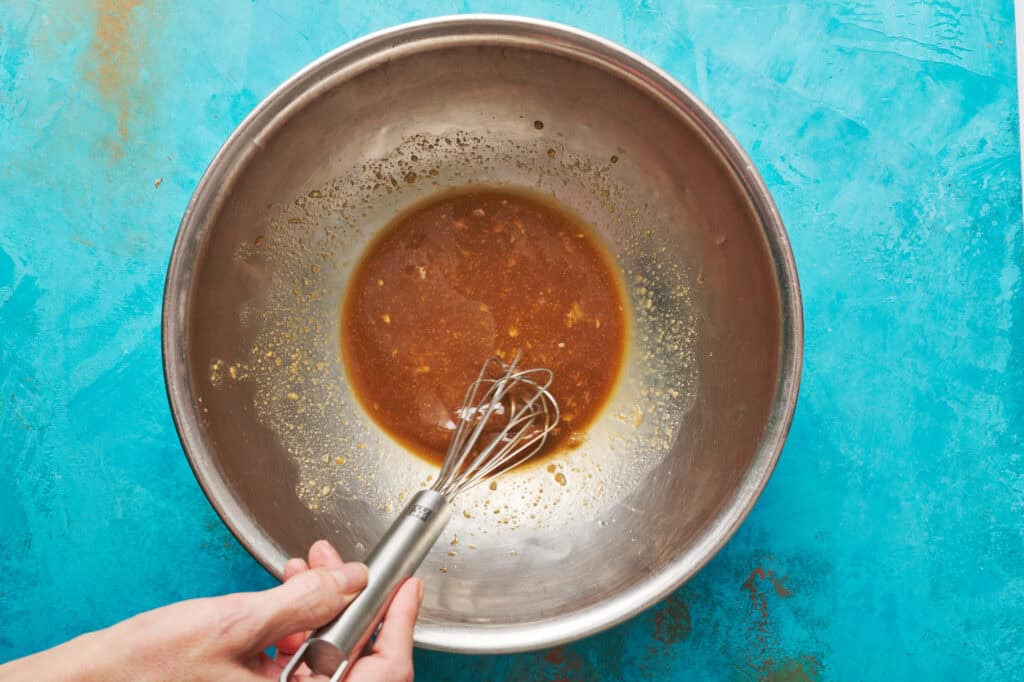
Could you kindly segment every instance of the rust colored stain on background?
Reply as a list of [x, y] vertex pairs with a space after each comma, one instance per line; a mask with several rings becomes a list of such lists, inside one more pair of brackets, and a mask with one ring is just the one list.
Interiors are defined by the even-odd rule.
[[557, 676], [552, 682], [573, 682], [593, 679], [592, 671], [583, 671], [583, 660], [579, 655], [567, 650], [565, 646], [552, 648], [545, 657], [545, 661], [555, 667]]
[[784, 661], [772, 667], [762, 679], [766, 682], [814, 682], [819, 679], [821, 670], [818, 661], [812, 656], [803, 656], [798, 658]]
[[117, 140], [110, 143], [115, 160], [123, 154], [122, 145], [127, 141], [129, 134], [129, 123], [134, 105], [132, 87], [138, 77], [139, 63], [139, 45], [133, 40], [134, 36], [131, 30], [135, 10], [142, 4], [140, 0], [96, 0], [93, 4], [96, 17], [93, 37], [87, 54], [84, 68], [86, 79], [94, 85], [102, 98], [117, 113]]
[[748, 592], [751, 604], [757, 614], [751, 627], [756, 649], [750, 665], [759, 673], [759, 679], [766, 679], [776, 668], [771, 652], [771, 643], [774, 638], [770, 616], [767, 596], [758, 583], [768, 582], [780, 598], [788, 598], [793, 594], [773, 572], [758, 566], [753, 569], [742, 585], [742, 589]]
[[664, 601], [655, 612], [653, 617], [654, 627], [654, 639], [664, 644], [672, 644], [680, 641], [688, 637], [692, 630], [691, 615], [687, 604], [682, 594], [676, 592]]
[[626, 642], [627, 634], [620, 626], [596, 636], [587, 643], [576, 643], [554, 647], [548, 650], [516, 658], [516, 664], [506, 672], [502, 679], [536, 682], [590, 682], [607, 679], [612, 680], [642, 678], [642, 674], [637, 677], [635, 669], [623, 670], [630, 646]]
[[[767, 649], [770, 621], [767, 600], [756, 581], [759, 580], [764, 581], [765, 573], [761, 567], [756, 567], [742, 584], [742, 589], [748, 592], [751, 603], [757, 615], [752, 627], [759, 651], [758, 659], [765, 659], [767, 655]], [[757, 668], [765, 668], [770, 667], [770, 658], [767, 665], [761, 664]]]

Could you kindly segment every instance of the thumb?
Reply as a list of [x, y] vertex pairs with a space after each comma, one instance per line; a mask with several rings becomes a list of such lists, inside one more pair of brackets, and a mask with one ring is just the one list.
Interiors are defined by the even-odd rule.
[[256, 622], [261, 623], [254, 646], [262, 649], [289, 635], [313, 629], [327, 622], [341, 612], [366, 585], [368, 576], [366, 566], [360, 563], [348, 563], [341, 566], [309, 570], [295, 576], [280, 586], [251, 596], [256, 602], [253, 609]]

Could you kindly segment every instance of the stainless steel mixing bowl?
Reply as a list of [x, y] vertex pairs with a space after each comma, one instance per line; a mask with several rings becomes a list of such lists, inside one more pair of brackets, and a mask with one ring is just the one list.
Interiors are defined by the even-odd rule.
[[221, 517], [252, 554], [274, 574], [318, 538], [327, 537], [348, 557], [360, 558], [379, 537], [401, 504], [435, 473], [428, 464], [403, 451], [365, 417], [347, 386], [338, 337], [339, 308], [350, 273], [366, 243], [403, 207], [444, 188], [477, 183], [520, 187], [554, 197], [587, 220], [617, 260], [630, 301], [631, 333], [626, 363], [612, 399], [580, 447], [498, 480], [457, 500], [453, 524], [419, 571], [427, 585], [415, 641], [423, 647], [462, 652], [507, 652], [547, 646], [595, 633], [650, 606], [695, 573], [727, 540], [750, 510], [776, 463], [795, 407], [802, 357], [802, 316], [796, 270], [781, 220], [752, 164], [720, 122], [686, 90], [657, 68], [607, 41], [557, 25], [509, 17], [465, 16], [410, 24], [364, 38], [318, 60], [275, 91], [240, 125], [207, 169], [184, 216], [169, 268], [164, 303], [164, 358], [169, 397], [182, 442], [198, 480]]

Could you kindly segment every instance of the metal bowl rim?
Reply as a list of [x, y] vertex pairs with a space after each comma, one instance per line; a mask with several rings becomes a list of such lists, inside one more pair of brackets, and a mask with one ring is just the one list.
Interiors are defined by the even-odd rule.
[[193, 399], [186, 355], [187, 312], [195, 258], [210, 227], [205, 216], [213, 215], [218, 202], [217, 188], [243, 158], [262, 131], [293, 103], [286, 95], [309, 90], [322, 71], [370, 48], [385, 52], [396, 42], [445, 37], [453, 29], [558, 40], [618, 68], [627, 67], [663, 97], [670, 97], [679, 112], [696, 120], [741, 181], [763, 225], [772, 257], [782, 305], [782, 352], [779, 382], [771, 415], [750, 469], [725, 508], [711, 519], [694, 547], [656, 574], [648, 576], [629, 589], [601, 603], [573, 613], [533, 623], [493, 627], [418, 624], [415, 639], [417, 646], [440, 651], [480, 654], [512, 653], [559, 645], [598, 633], [630, 618], [666, 597], [703, 567], [733, 535], [753, 507], [776, 466], [791, 424], [799, 392], [803, 351], [803, 315], [798, 273], [782, 219], [763, 181], [745, 151], [720, 120], [698, 98], [659, 67], [607, 39], [562, 24], [512, 15], [466, 14], [415, 21], [375, 32], [343, 45], [312, 62], [272, 91], [239, 125], [220, 148], [197, 185], [181, 221], [167, 270], [162, 315], [162, 350], [166, 389], [175, 426], [191, 468], [207, 498], [234, 536], [278, 580], [287, 554], [249, 516], [220, 475], [214, 451], [206, 443]]

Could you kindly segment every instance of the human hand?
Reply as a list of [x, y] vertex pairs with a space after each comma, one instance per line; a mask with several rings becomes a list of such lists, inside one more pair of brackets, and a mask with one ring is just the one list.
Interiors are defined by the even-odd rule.
[[[414, 576], [399, 589], [387, 610], [380, 630], [368, 654], [357, 660], [347, 678], [348, 682], [411, 682], [413, 678], [413, 631], [422, 597], [423, 582]], [[327, 541], [319, 541], [311, 547], [308, 564], [301, 559], [290, 559], [284, 571], [286, 583], [312, 570], [345, 566], [341, 558]], [[261, 670], [277, 680], [281, 671], [308, 636], [307, 630], [286, 636], [276, 643], [277, 655], [272, 661], [262, 653]], [[293, 679], [315, 681], [326, 681], [328, 677], [312, 674], [304, 664]], [[339, 609], [318, 624], [319, 626], [344, 609]], [[362, 586], [366, 585], [365, 566], [363, 572]]]
[[[207, 682], [257, 682], [277, 677], [311, 630], [339, 614], [366, 585], [367, 575], [364, 565], [344, 562], [330, 544], [321, 540], [311, 547], [307, 561], [292, 558], [285, 566], [285, 584], [265, 591], [186, 601], [135, 616], [108, 629], [84, 635], [58, 647], [0, 667], [2, 682], [74, 680], [84, 682], [191, 680]], [[401, 587], [389, 607], [371, 652], [355, 663], [348, 679], [352, 682], [407, 682], [412, 680], [412, 635], [422, 593], [422, 583], [414, 577]], [[303, 665], [292, 680], [326, 682], [327, 676], [314, 675]], [[263, 652], [275, 643], [278, 651], [273, 659]]]

